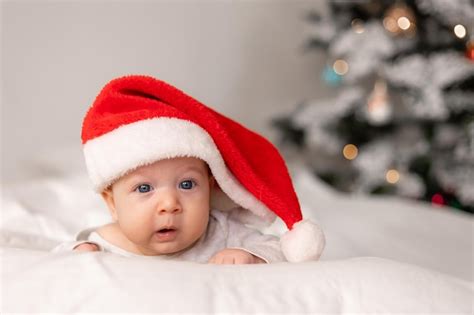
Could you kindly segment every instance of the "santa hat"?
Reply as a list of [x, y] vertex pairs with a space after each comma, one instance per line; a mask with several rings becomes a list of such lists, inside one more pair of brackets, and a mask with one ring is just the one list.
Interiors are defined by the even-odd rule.
[[200, 158], [207, 163], [217, 183], [211, 199], [212, 206], [224, 211], [239, 206], [241, 222], [265, 225], [270, 225], [277, 216], [283, 220], [289, 230], [281, 238], [281, 249], [288, 261], [293, 262], [316, 260], [320, 257], [325, 244], [324, 234], [317, 225], [307, 220], [303, 220], [300, 206], [284, 161], [276, 148], [266, 139], [236, 122], [220, 114], [174, 87], [153, 77], [138, 75], [131, 75], [112, 80], [102, 89], [84, 118], [82, 129], [82, 141], [87, 169], [96, 191], [100, 192], [114, 181], [134, 169], [162, 159], [186, 156]]

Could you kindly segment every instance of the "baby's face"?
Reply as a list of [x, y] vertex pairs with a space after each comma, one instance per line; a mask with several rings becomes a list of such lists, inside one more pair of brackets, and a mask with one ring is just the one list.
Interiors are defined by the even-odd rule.
[[210, 204], [210, 192], [213, 184], [213, 180], [208, 171], [207, 166], [201, 159], [185, 157], [161, 160], [149, 165], [141, 167], [124, 176], [114, 183], [111, 188], [102, 194], [113, 217], [116, 221], [120, 231], [132, 244], [134, 251], [146, 255], [155, 255], [176, 253], [193, 245], [203, 234], [206, 230], [209, 218]]

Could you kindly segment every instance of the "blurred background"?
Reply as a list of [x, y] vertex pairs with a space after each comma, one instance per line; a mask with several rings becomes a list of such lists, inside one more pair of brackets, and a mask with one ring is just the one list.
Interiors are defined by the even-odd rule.
[[313, 29], [307, 43], [308, 50], [325, 51], [325, 65], [320, 72], [326, 86], [338, 93], [332, 98], [319, 97], [303, 102], [287, 115], [283, 116], [274, 123], [283, 132], [282, 145], [292, 147], [295, 154], [321, 179], [339, 191], [367, 194], [395, 195], [430, 202], [434, 207], [445, 206], [454, 211], [474, 213], [474, 2], [467, 0], [446, 1], [442, 0], [369, 0], [365, 1], [331, 1], [327, 3], [329, 11], [309, 13], [307, 17]]
[[[1, 161], [2, 183], [17, 183], [34, 176], [47, 175], [55, 170], [49, 166], [56, 158], [60, 164], [71, 155], [81, 156], [80, 133], [82, 118], [102, 86], [114, 77], [132, 73], [153, 75], [178, 87], [195, 98], [266, 136], [281, 149], [287, 159], [305, 165], [312, 174], [338, 191], [365, 195], [382, 194], [424, 201], [451, 211], [474, 212], [474, 10], [472, 0], [421, 0], [287, 1], [190, 1], [3, 1], [1, 5], [2, 70]], [[71, 168], [85, 168], [81, 160], [70, 160]]]
[[53, 159], [60, 154], [55, 151], [67, 147], [81, 155], [80, 134], [82, 120], [87, 110], [102, 87], [113, 78], [128, 74], [148, 74], [169, 82], [204, 103], [275, 140], [276, 131], [269, 123], [274, 114], [290, 111], [300, 99], [330, 94], [318, 73], [325, 60], [303, 52], [307, 36], [305, 14], [312, 10], [320, 11], [324, 3], [317, 1], [227, 1], [213, 0], [193, 1], [100, 1], [2, 1], [1, 33], [2, 37], [2, 179], [7, 182], [22, 180], [43, 170], [32, 163], [43, 157]]

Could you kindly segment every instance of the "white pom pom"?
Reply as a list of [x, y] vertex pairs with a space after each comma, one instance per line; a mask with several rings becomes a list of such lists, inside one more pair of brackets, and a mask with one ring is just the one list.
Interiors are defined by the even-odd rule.
[[325, 238], [322, 230], [318, 225], [308, 220], [304, 220], [294, 224], [292, 230], [288, 231], [281, 237], [280, 242], [282, 251], [286, 258], [290, 262], [298, 262], [314, 260], [318, 260], [325, 246]]

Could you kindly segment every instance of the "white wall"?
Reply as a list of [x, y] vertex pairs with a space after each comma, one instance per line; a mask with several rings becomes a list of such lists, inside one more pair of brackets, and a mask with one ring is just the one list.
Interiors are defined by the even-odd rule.
[[290, 109], [302, 100], [327, 93], [319, 75], [324, 60], [316, 53], [302, 54], [302, 47], [308, 35], [303, 15], [311, 8], [319, 9], [321, 1], [190, 1], [2, 1], [1, 34], [2, 108], [1, 125], [2, 181], [6, 182], [23, 179], [37, 172], [29, 161], [41, 156], [47, 156], [59, 148], [72, 146], [80, 155], [80, 133], [82, 118], [102, 86], [112, 78], [131, 73], [152, 75], [171, 83], [206, 104], [274, 140], [276, 132], [267, 125], [270, 118]]

